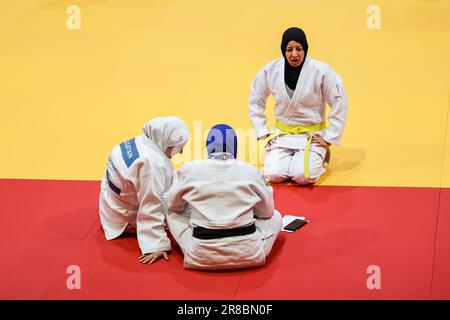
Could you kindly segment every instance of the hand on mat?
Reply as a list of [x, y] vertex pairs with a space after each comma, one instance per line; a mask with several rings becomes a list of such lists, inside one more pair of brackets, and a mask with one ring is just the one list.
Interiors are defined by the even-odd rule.
[[160, 258], [162, 257], [166, 260], [169, 260], [167, 252], [154, 252], [156, 253], [151, 253], [142, 255], [139, 259], [140, 262], [144, 264], [151, 264], [156, 261]]
[[320, 134], [315, 134], [317, 133], [313, 134], [311, 142], [317, 145], [321, 146], [325, 148], [327, 148], [331, 145], [327, 142], [326, 142]]

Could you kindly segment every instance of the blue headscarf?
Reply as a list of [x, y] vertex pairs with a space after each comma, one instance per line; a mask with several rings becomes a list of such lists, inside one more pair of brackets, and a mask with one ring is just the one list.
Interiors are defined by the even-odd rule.
[[235, 132], [233, 128], [225, 124], [219, 124], [212, 127], [209, 132], [207, 137], [206, 144], [207, 151], [210, 158], [213, 153], [230, 153], [236, 160], [237, 152], [237, 137]]

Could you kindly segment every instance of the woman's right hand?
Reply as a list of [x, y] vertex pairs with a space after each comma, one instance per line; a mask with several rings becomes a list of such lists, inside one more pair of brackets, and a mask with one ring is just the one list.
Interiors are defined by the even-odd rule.
[[277, 136], [273, 137], [265, 144], [265, 150], [268, 151], [274, 146], [276, 142], [279, 137]]

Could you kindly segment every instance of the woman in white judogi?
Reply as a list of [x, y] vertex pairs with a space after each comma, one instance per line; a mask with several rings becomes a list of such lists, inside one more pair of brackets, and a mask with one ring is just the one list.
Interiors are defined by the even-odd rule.
[[[270, 62], [261, 69], [252, 82], [249, 103], [250, 116], [259, 140], [265, 139], [267, 144], [264, 165], [264, 173], [271, 182], [278, 183], [291, 179], [299, 184], [308, 184], [316, 182], [325, 171], [324, 162], [329, 162], [329, 147], [333, 144], [338, 144], [341, 139], [347, 119], [348, 105], [347, 97], [340, 77], [329, 65], [312, 59], [307, 55], [308, 45], [305, 34], [301, 29], [294, 27], [286, 30], [283, 35], [281, 47], [283, 57]], [[275, 107], [276, 121], [274, 130], [270, 132], [267, 125], [267, 118], [264, 112], [266, 108], [266, 100], [269, 95], [273, 96], [276, 102]], [[328, 125], [326, 121], [326, 103], [332, 108], [328, 116]]]
[[173, 175], [173, 168], [170, 159], [176, 154], [182, 151], [189, 138], [189, 130], [181, 119], [174, 117], [160, 117], [150, 121], [143, 127], [143, 134], [115, 146], [110, 154], [105, 175], [102, 181], [99, 204], [100, 217], [107, 241], [116, 238], [125, 232], [136, 233], [142, 255], [139, 260], [143, 263], [152, 263], [161, 257], [168, 259], [167, 251], [172, 249], [165, 230], [165, 209], [162, 199], [163, 194], [168, 190], [171, 184]]
[[274, 208], [272, 189], [255, 166], [236, 160], [237, 140], [233, 129], [226, 125], [217, 125], [208, 133], [207, 148], [209, 159], [191, 162], [183, 166], [175, 173], [173, 185], [165, 197], [168, 207], [167, 222], [171, 233], [180, 246], [184, 254], [184, 267], [196, 269], [232, 269], [259, 266], [264, 264], [278, 234], [282, 227], [281, 216]]

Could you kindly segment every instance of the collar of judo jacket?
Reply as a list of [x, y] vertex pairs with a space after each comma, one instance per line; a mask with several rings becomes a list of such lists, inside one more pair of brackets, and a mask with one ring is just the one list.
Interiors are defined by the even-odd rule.
[[216, 153], [212, 153], [209, 157], [209, 159], [220, 160], [224, 160], [235, 159], [233, 155], [233, 154], [226, 152], [218, 152]]

